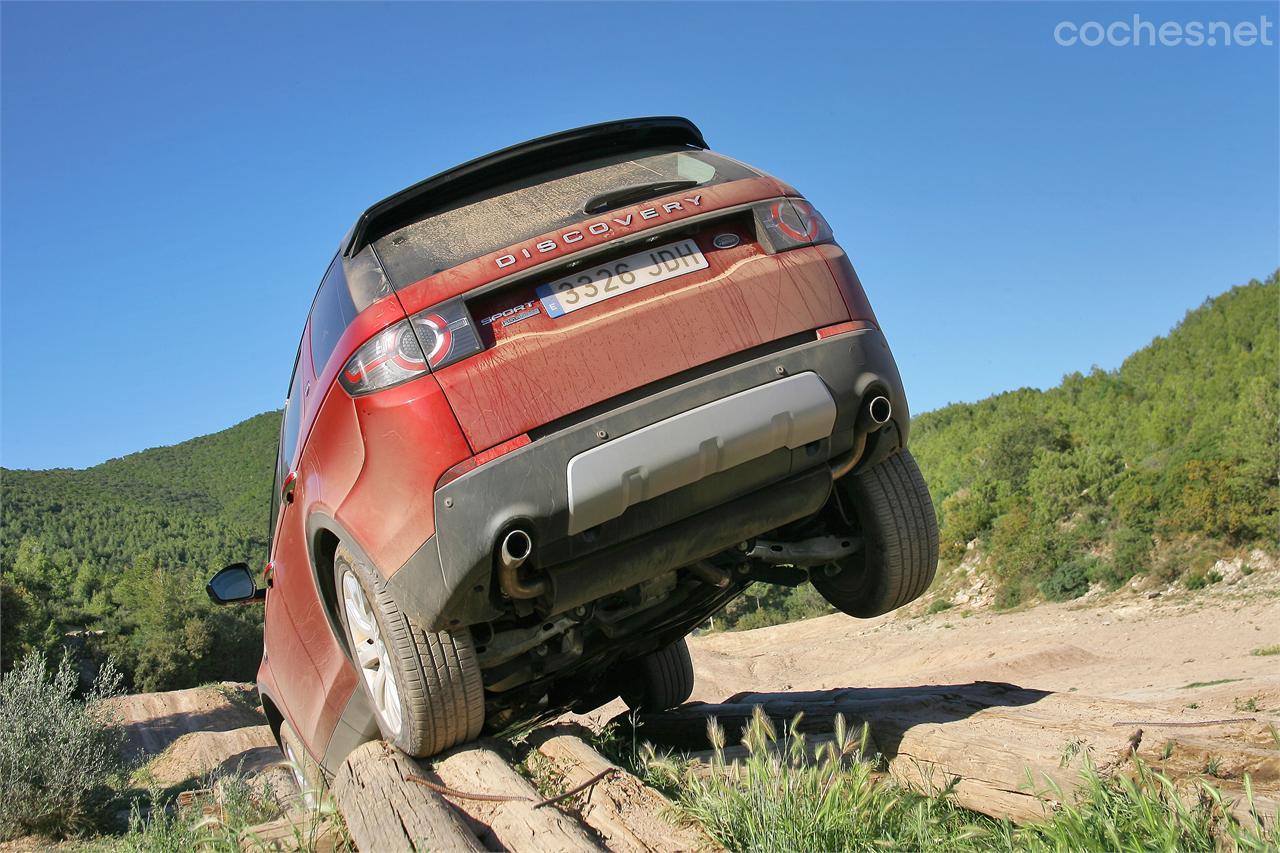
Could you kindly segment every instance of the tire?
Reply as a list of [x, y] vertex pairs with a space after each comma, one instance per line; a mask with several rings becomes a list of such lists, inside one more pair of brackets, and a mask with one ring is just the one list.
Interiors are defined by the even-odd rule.
[[307, 750], [300, 736], [287, 720], [282, 721], [279, 733], [279, 743], [286, 767], [292, 775], [300, 793], [302, 803], [309, 809], [315, 808], [323, 799], [327, 789], [327, 781], [320, 764]]
[[874, 466], [836, 481], [836, 490], [846, 512], [854, 516], [864, 542], [861, 551], [831, 567], [815, 568], [811, 574], [813, 585], [831, 605], [851, 616], [866, 618], [882, 615], [913, 601], [925, 592], [935, 576], [939, 553], [937, 520], [927, 486], [912, 455], [904, 448]]
[[650, 712], [669, 710], [686, 702], [692, 693], [694, 678], [692, 663], [686, 640], [682, 638], [672, 645], [634, 661], [639, 671], [626, 678], [627, 684], [621, 695], [629, 709]]
[[[384, 739], [409, 755], [427, 757], [478, 737], [484, 722], [484, 694], [479, 666], [469, 633], [427, 632], [400, 610], [381, 576], [345, 546], [339, 545], [334, 558], [337, 607], [357, 671]], [[361, 611], [357, 592], [364, 597], [366, 609]]]

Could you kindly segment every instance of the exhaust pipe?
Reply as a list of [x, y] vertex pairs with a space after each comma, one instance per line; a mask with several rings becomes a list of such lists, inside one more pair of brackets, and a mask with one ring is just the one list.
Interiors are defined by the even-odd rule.
[[877, 426], [882, 426], [889, 421], [892, 415], [892, 406], [890, 400], [886, 397], [882, 395], [877, 395], [870, 400], [866, 408], [867, 416], [870, 422]]
[[510, 531], [501, 540], [498, 557], [499, 566], [498, 575], [500, 589], [509, 597], [515, 599], [530, 599], [539, 597], [547, 592], [548, 586], [546, 579], [541, 579], [527, 583], [520, 578], [520, 569], [532, 553], [532, 539], [526, 531], [517, 528]]
[[886, 396], [877, 394], [864, 404], [858, 413], [856, 421], [857, 434], [853, 448], [838, 459], [834, 460], [830, 463], [833, 479], [839, 479], [848, 474], [861, 458], [866, 445], [868, 434], [889, 422], [892, 416], [892, 403]]

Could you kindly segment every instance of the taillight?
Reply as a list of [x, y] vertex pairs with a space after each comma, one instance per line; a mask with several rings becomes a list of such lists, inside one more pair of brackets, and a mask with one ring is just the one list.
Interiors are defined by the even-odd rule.
[[358, 348], [342, 369], [339, 378], [344, 388], [354, 396], [370, 393], [408, 381], [427, 372], [427, 360], [409, 321], [405, 320], [385, 329]]
[[832, 231], [825, 219], [811, 204], [801, 199], [778, 199], [755, 206], [753, 211], [760, 240], [770, 254], [805, 246], [830, 242], [834, 239]]
[[422, 349], [432, 369], [438, 369], [482, 350], [483, 346], [464, 303], [460, 300], [454, 300], [433, 307], [414, 315], [410, 319]]
[[380, 332], [356, 350], [343, 369], [339, 377], [344, 388], [355, 397], [394, 386], [478, 352], [484, 349], [464, 304], [458, 299], [423, 311]]

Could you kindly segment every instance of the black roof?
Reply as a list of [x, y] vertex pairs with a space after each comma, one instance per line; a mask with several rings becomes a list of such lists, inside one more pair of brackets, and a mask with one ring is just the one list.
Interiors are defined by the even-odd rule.
[[689, 119], [673, 116], [661, 116], [610, 121], [560, 132], [518, 144], [464, 163], [424, 180], [374, 204], [359, 217], [343, 247], [343, 256], [350, 257], [372, 242], [430, 211], [492, 185], [607, 153], [666, 145], [686, 145], [702, 149], [708, 148], [700, 130]]

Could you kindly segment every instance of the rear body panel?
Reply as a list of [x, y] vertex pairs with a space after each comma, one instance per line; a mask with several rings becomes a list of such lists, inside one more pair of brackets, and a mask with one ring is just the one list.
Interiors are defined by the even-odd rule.
[[[701, 235], [698, 242], [710, 264], [709, 268], [623, 295], [553, 320], [543, 312], [494, 334], [496, 341], [487, 351], [439, 371], [436, 376], [472, 448], [477, 451], [653, 381], [790, 335], [851, 319], [820, 252], [811, 248], [770, 256], [749, 243], [722, 251]], [[532, 282], [509, 296], [517, 304], [535, 300]]]

